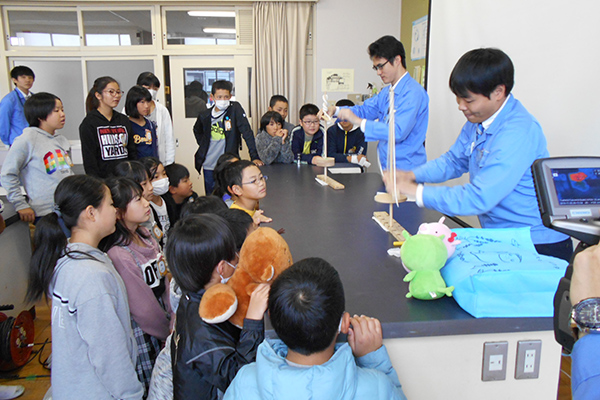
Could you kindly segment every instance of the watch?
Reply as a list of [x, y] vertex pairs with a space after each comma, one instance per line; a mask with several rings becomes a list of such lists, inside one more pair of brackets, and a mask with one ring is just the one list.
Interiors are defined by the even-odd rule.
[[571, 313], [572, 320], [576, 325], [580, 332], [587, 333], [595, 333], [600, 332], [600, 298], [588, 298], [581, 301], [574, 306]]

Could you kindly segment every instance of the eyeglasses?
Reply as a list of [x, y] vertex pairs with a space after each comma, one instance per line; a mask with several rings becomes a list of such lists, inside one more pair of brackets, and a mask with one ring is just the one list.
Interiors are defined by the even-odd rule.
[[122, 96], [124, 93], [124, 91], [120, 90], [109, 89], [109, 90], [102, 91], [105, 93], [109, 93], [108, 94], [113, 97]]
[[314, 125], [312, 126], [317, 125], [321, 122], [319, 120], [311, 121], [302, 120], [302, 122], [306, 125], [310, 125], [308, 126]]
[[389, 63], [389, 61], [388, 59], [385, 63], [376, 65], [373, 66], [372, 69], [377, 72], [378, 71], [382, 70], [385, 65]]
[[249, 182], [242, 182], [242, 185], [258, 184], [263, 181], [266, 183], [267, 179], [268, 181], [268, 176], [260, 175], [262, 176], [260, 176]]

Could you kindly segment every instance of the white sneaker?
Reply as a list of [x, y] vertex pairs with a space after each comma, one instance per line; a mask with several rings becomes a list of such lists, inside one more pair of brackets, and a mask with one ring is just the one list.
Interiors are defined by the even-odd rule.
[[22, 395], [24, 391], [24, 387], [20, 385], [0, 385], [0, 400], [8, 400], [16, 398]]

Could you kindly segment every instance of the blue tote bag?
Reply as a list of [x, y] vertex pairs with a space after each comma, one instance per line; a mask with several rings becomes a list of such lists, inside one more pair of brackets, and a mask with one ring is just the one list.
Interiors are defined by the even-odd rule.
[[464, 310], [475, 317], [551, 317], [553, 313], [553, 298], [559, 282], [564, 275], [568, 263], [563, 260], [538, 254], [531, 240], [529, 228], [505, 229], [469, 229], [453, 229], [461, 243], [457, 247], [455, 253], [447, 262], [441, 273], [448, 286], [455, 286], [453, 297]]

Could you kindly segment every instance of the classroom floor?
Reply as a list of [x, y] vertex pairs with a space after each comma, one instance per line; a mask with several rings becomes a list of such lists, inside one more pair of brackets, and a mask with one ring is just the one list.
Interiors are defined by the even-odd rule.
[[[15, 376], [11, 379], [4, 379], [5, 374], [0, 371], [0, 384], [9, 385], [21, 385], [25, 387], [25, 392], [18, 400], [42, 400], [50, 385], [49, 371], [42, 366], [38, 360], [40, 355], [38, 354], [32, 361], [19, 370], [9, 373]], [[39, 351], [43, 342], [47, 339], [51, 340], [50, 312], [49, 307], [43, 302], [36, 304], [35, 335], [35, 342], [34, 351]], [[561, 369], [557, 400], [572, 400], [570, 387], [571, 383], [570, 375], [571, 367], [571, 361], [570, 357], [562, 357]], [[45, 361], [51, 351], [51, 345], [49, 342], [44, 348], [41, 355], [41, 360]]]

